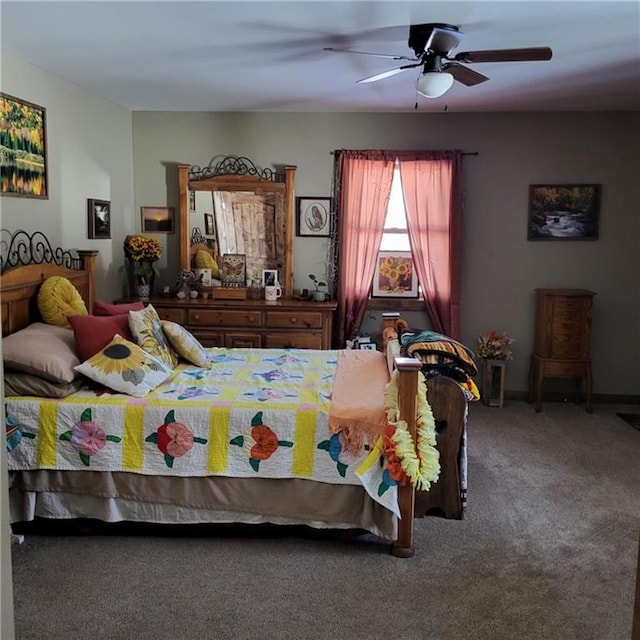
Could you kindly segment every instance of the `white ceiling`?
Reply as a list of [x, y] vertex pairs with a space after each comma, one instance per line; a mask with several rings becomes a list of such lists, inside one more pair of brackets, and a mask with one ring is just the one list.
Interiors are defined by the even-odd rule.
[[[248, 111], [412, 111], [417, 101], [420, 111], [539, 111], [640, 110], [640, 3], [636, 1], [445, 1], [440, 2], [302, 1], [122, 1], [0, 1], [2, 49], [109, 100], [133, 110]], [[470, 64], [491, 80], [471, 88], [457, 83], [443, 98], [431, 100], [417, 96], [415, 88], [419, 67], [375, 83], [356, 85], [356, 81], [407, 62], [362, 55], [322, 51], [325, 46], [372, 52], [414, 56], [407, 43], [409, 25], [434, 22], [457, 25], [466, 36], [454, 53], [474, 50], [548, 46], [554, 51], [552, 61]]]

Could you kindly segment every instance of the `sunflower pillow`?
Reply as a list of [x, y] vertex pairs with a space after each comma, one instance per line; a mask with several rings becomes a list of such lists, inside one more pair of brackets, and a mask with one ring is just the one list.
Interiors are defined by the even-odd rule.
[[158, 359], [154, 357], [132, 342], [128, 341], [116, 334], [111, 342], [88, 360], [76, 366], [75, 370], [92, 380], [110, 389], [136, 397], [144, 397], [168, 378], [171, 374], [171, 369]]
[[147, 307], [140, 311], [129, 311], [129, 326], [132, 334], [136, 342], [143, 350], [157, 358], [172, 369], [177, 365], [179, 359], [177, 354], [168, 341], [164, 334], [158, 314], [154, 307], [150, 303]]
[[169, 321], [161, 320], [161, 325], [166, 337], [179, 356], [199, 367], [209, 367], [209, 362], [206, 351], [200, 342], [186, 329], [177, 323]]

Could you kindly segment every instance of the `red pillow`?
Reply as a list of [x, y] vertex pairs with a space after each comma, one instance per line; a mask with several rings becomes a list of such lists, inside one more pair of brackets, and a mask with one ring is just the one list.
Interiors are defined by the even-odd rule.
[[128, 313], [119, 315], [103, 316], [80, 315], [70, 316], [68, 319], [74, 332], [76, 355], [82, 363], [107, 346], [116, 333], [128, 340], [133, 341], [128, 321]]
[[139, 311], [144, 309], [144, 304], [140, 301], [128, 303], [114, 304], [110, 304], [95, 300], [93, 308], [93, 314], [96, 316], [110, 316], [126, 314], [130, 311]]

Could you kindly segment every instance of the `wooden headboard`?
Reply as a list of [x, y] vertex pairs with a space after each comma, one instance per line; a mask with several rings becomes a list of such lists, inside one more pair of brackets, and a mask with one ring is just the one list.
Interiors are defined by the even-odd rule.
[[10, 234], [6, 239], [3, 230], [0, 283], [0, 296], [2, 331], [3, 336], [16, 332], [30, 324], [41, 320], [37, 304], [37, 294], [41, 284], [47, 278], [53, 276], [67, 277], [79, 291], [91, 314], [95, 297], [95, 271], [97, 250], [76, 250], [77, 258], [71, 252], [60, 249], [52, 249], [49, 240], [40, 231], [30, 234], [21, 230]]

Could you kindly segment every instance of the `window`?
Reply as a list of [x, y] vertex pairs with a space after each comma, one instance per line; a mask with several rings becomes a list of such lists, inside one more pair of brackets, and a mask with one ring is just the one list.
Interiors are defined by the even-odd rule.
[[384, 225], [384, 230], [380, 247], [381, 251], [410, 251], [410, 246], [408, 232], [407, 221], [401, 184], [400, 170], [397, 161], [393, 174], [390, 198]]

